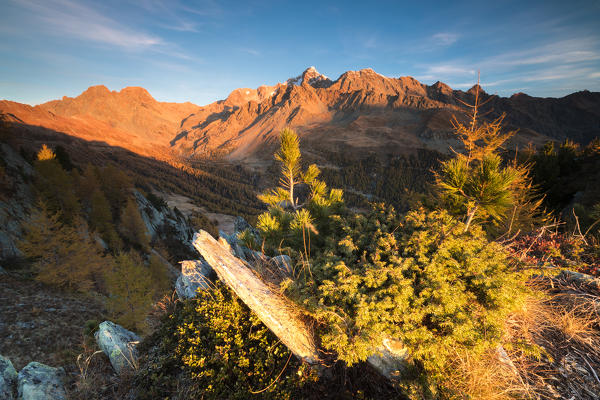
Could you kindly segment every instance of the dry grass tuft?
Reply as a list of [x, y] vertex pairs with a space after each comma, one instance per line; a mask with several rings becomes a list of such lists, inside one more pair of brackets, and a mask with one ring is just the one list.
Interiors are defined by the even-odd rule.
[[600, 300], [600, 289], [596, 286], [559, 278], [541, 277], [530, 283], [536, 295], [530, 297], [520, 310], [507, 319], [503, 347], [506, 351], [491, 350], [478, 357], [458, 349], [452, 364], [447, 367], [446, 391], [450, 393], [449, 397], [463, 399], [490, 399], [494, 400], [519, 398], [530, 399], [600, 399], [600, 319], [598, 315]]
[[150, 330], [153, 331], [159, 328], [162, 322], [162, 319], [167, 315], [174, 314], [176, 306], [179, 301], [176, 291], [173, 291], [170, 295], [166, 294], [158, 301], [154, 304], [146, 320], [146, 323]]
[[526, 396], [527, 388], [521, 381], [511, 365], [506, 365], [499, 359], [497, 351], [491, 350], [479, 357], [475, 357], [467, 352], [457, 351], [455, 360], [448, 368], [446, 373], [447, 390], [452, 393], [451, 397], [463, 399], [476, 399], [507, 400]]
[[572, 398], [577, 399], [600, 399], [600, 380], [598, 376], [600, 369], [600, 322], [595, 304], [599, 300], [597, 288], [587, 287], [559, 278], [544, 277], [532, 282], [540, 292], [540, 297], [531, 298], [522, 310], [512, 316], [507, 322], [507, 334], [505, 341], [509, 355], [517, 369], [520, 379], [527, 388], [529, 398], [546, 399]]

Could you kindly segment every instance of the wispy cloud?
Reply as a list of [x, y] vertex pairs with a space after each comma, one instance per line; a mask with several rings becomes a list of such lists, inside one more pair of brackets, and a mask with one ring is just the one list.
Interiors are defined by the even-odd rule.
[[161, 24], [160, 26], [164, 28], [180, 32], [188, 32], [197, 33], [199, 32], [198, 28], [199, 24], [192, 22], [181, 20], [173, 24]]
[[458, 41], [460, 35], [455, 33], [444, 32], [440, 32], [440, 33], [435, 34], [431, 37], [436, 44], [444, 46], [448, 46], [453, 44]]
[[223, 10], [217, 2], [213, 0], [208, 0], [196, 1], [193, 6], [189, 4], [190, 2], [184, 2], [177, 0], [131, 0], [132, 4], [139, 6], [150, 12], [157, 13], [155, 12], [161, 13], [174, 14], [179, 11], [184, 13], [197, 15], [200, 16], [215, 16], [221, 14]]
[[92, 41], [130, 49], [143, 49], [166, 44], [164, 40], [158, 36], [135, 30], [121, 24], [90, 7], [67, 0], [48, 0], [44, 1], [22, 0], [17, 4], [30, 10], [34, 16], [43, 27], [49, 28], [55, 34], [67, 36], [72, 38]]
[[249, 54], [253, 56], [258, 56], [261, 54], [258, 50], [251, 48], [240, 48], [239, 51]]
[[196, 21], [200, 17], [213, 17], [222, 14], [222, 9], [218, 4], [211, 0], [206, 0], [191, 6], [176, 0], [134, 0], [132, 4], [140, 7], [160, 21], [156, 24], [162, 28], [180, 32], [200, 33], [200, 27], [205, 23]]
[[476, 71], [472, 68], [449, 64], [443, 64], [439, 65], [435, 65], [427, 67], [427, 74], [448, 75], [474, 75]]
[[[529, 47], [523, 47], [517, 51], [511, 51], [494, 55], [477, 60], [471, 57], [464, 57], [433, 65], [417, 65], [417, 79], [428, 81], [441, 80], [457, 88], [466, 88], [471, 86], [475, 80], [465, 83], [475, 77], [476, 70], [481, 70], [483, 74], [482, 81], [482, 87], [502, 87], [508, 84], [513, 86], [540, 83], [554, 87], [561, 82], [568, 82], [574, 85], [581, 83], [585, 87], [585, 80], [600, 78], [598, 63], [600, 59], [600, 39], [593, 37], [572, 37], [570, 38]], [[486, 82], [486, 77], [493, 77], [490, 82]]]
[[504, 67], [512, 67], [552, 63], [567, 64], [598, 60], [600, 59], [600, 52], [598, 49], [598, 40], [590, 38], [574, 38], [547, 44], [534, 48], [513, 52], [504, 53], [487, 59], [482, 63], [482, 67], [489, 67], [493, 68]]
[[378, 41], [376, 37], [377, 36], [371, 35], [373, 36], [364, 37], [360, 39], [360, 43], [364, 48], [369, 49], [373, 49], [377, 47], [378, 45]]

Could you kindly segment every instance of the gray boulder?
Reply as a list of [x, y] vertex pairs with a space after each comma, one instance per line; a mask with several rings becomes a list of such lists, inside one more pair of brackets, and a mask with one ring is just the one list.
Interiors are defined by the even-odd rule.
[[393, 339], [387, 338], [383, 340], [382, 345], [377, 348], [376, 352], [367, 358], [368, 363], [383, 376], [391, 380], [396, 380], [400, 378], [402, 374], [407, 368], [409, 355], [408, 349], [404, 347], [400, 341]]
[[99, 329], [95, 334], [95, 338], [100, 349], [108, 356], [113, 367], [118, 374], [128, 368], [133, 369], [137, 368], [138, 356], [136, 346], [141, 339], [134, 333], [127, 330], [121, 326], [110, 321], [104, 321], [99, 325]]
[[212, 273], [212, 268], [206, 262], [199, 260], [194, 260], [190, 261], [185, 261], [181, 262], [181, 272], [175, 284], [175, 288], [178, 296], [182, 299], [187, 299], [195, 297], [198, 289], [205, 290], [209, 288], [210, 277]]
[[293, 272], [293, 268], [291, 258], [287, 255], [277, 255], [279, 256], [272, 257], [270, 261], [273, 266], [280, 272], [286, 275], [292, 276]]
[[4, 399], [11, 400], [14, 398], [13, 393], [13, 389], [16, 383], [17, 379], [17, 373], [13, 366], [12, 362], [7, 358], [1, 355], [0, 356], [0, 399]]
[[232, 233], [234, 234], [229, 235], [222, 231], [219, 231], [219, 237], [225, 240], [229, 246], [230, 250], [234, 256], [244, 261], [247, 261], [246, 257], [245, 246], [241, 245], [237, 237], [237, 232]]
[[61, 368], [55, 368], [36, 362], [31, 362], [18, 373], [18, 400], [67, 400], [67, 395], [64, 387], [65, 371]]
[[234, 221], [234, 230], [236, 234], [242, 232], [247, 229], [254, 235], [258, 238], [259, 234], [258, 230], [250, 225], [243, 217], [237, 216], [236, 217]]

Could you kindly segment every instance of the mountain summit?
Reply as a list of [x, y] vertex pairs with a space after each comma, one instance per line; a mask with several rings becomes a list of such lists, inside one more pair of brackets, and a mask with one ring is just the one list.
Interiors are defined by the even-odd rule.
[[[301, 74], [282, 83], [251, 88], [240, 88], [231, 92], [227, 98], [202, 107], [189, 103], [168, 103], [156, 101], [143, 87], [127, 87], [118, 92], [101, 85], [91, 87], [75, 98], [66, 97], [33, 107], [8, 101], [0, 101], [2, 118], [31, 127], [44, 127], [88, 140], [101, 141], [148, 155], [162, 155], [173, 152], [188, 157], [224, 156], [232, 160], [252, 160], [269, 158], [281, 129], [287, 126], [296, 129], [307, 146], [326, 151], [347, 151], [362, 156], [372, 152], [391, 154], [410, 154], [419, 149], [447, 150], [449, 145], [455, 145], [450, 122], [453, 114], [460, 118], [464, 111], [459, 100], [472, 104], [476, 86], [466, 92], [453, 89], [441, 82], [428, 86], [411, 77], [389, 78], [370, 69], [345, 72], [334, 81], [310, 67]], [[506, 111], [508, 128], [520, 130], [514, 140], [525, 144], [529, 142], [540, 143], [549, 139], [563, 140], [567, 138], [584, 143], [600, 135], [600, 93], [580, 92], [561, 98], [536, 98], [521, 94], [506, 98], [488, 95], [481, 90], [479, 95], [487, 100], [491, 119]]]
[[313, 65], [305, 70], [302, 74], [294, 78], [287, 79], [287, 85], [292, 84], [301, 86], [304, 83], [316, 88], [319, 87], [329, 87], [333, 82], [326, 76], [319, 73]]
[[[357, 71], [347, 71], [334, 81], [319, 73], [313, 66], [298, 76], [288, 79], [286, 83], [252, 89], [237, 89], [223, 102], [216, 102], [203, 108], [211, 112], [202, 111], [191, 116], [182, 124], [180, 132], [171, 143], [174, 150], [187, 155], [223, 155], [235, 160], [262, 157], [262, 148], [272, 146], [280, 130], [287, 126], [295, 128], [307, 143], [314, 142], [320, 149], [339, 149], [341, 145], [350, 150], [356, 149], [390, 153], [412, 153], [415, 149], [426, 148], [443, 151], [454, 144], [450, 122], [452, 115], [461, 117], [463, 109], [459, 100], [473, 103], [475, 86], [467, 92], [456, 90], [441, 82], [428, 86], [411, 77], [390, 78], [382, 75], [369, 68]], [[552, 138], [561, 140], [567, 137], [584, 142], [599, 134], [598, 129], [589, 129], [583, 121], [600, 121], [600, 114], [566, 97], [561, 99], [544, 99], [530, 97], [531, 101], [520, 101], [488, 95], [480, 87], [480, 96], [486, 99], [491, 98], [488, 106], [492, 109], [491, 118], [505, 111], [508, 115], [506, 122], [512, 127], [521, 129], [515, 140], [525, 144], [529, 142], [539, 143]], [[600, 105], [600, 94], [594, 93], [592, 104]], [[561, 115], [568, 116], [566, 120]]]

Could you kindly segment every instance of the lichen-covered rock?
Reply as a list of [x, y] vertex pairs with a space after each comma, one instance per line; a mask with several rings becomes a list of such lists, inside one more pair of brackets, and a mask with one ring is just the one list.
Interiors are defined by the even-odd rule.
[[17, 373], [13, 366], [12, 362], [7, 358], [1, 355], [0, 356], [0, 399], [4, 399], [9, 400], [13, 399], [13, 388], [15, 387], [17, 379]]
[[205, 262], [201, 260], [195, 260], [191, 261], [185, 261], [181, 262], [182, 270], [175, 284], [175, 288], [178, 296], [182, 299], [187, 299], [195, 297], [198, 289], [205, 290], [209, 288], [210, 278], [213, 272], [211, 267]]
[[293, 274], [293, 270], [291, 258], [287, 255], [277, 255], [279, 256], [272, 257], [270, 260], [273, 266], [274, 266], [281, 272], [286, 275], [292, 276], [291, 275]]
[[99, 329], [95, 334], [95, 338], [100, 349], [108, 356], [113, 367], [118, 374], [128, 368], [135, 369], [138, 361], [138, 354], [135, 346], [139, 343], [140, 339], [135, 333], [127, 330], [121, 326], [110, 321], [104, 321], [99, 325]]
[[36, 362], [31, 362], [18, 373], [18, 400], [66, 400], [67, 397], [63, 381], [65, 378], [65, 371], [61, 368], [55, 368]]

